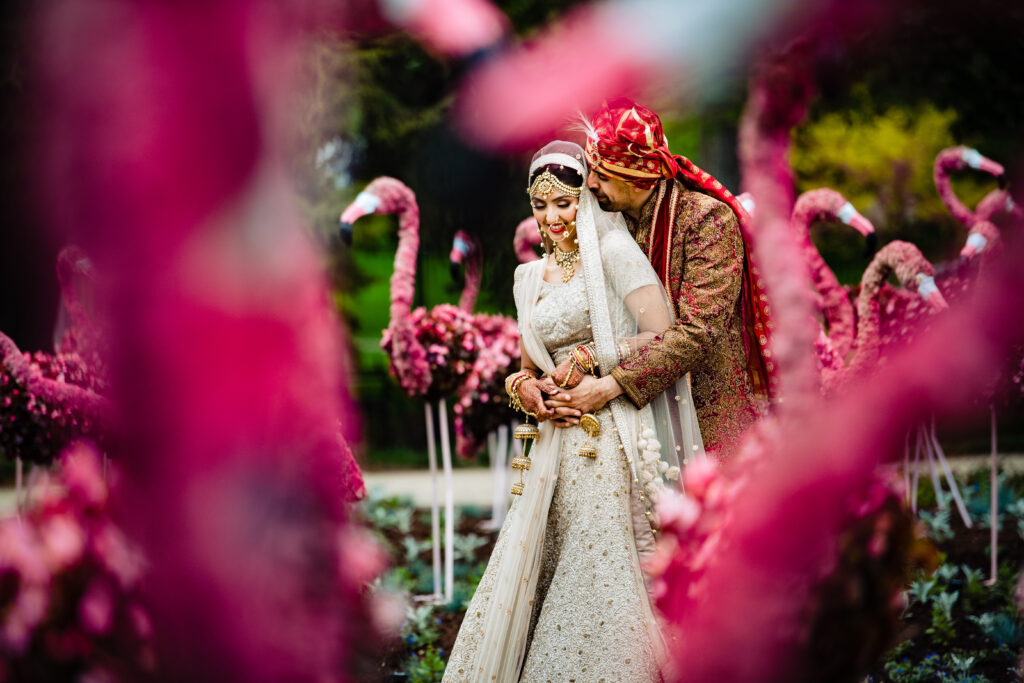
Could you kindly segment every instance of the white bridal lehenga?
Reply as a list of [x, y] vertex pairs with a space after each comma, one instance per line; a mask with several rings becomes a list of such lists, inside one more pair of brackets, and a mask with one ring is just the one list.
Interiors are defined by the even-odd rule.
[[[532, 467], [526, 474], [526, 490], [513, 501], [485, 573], [469, 606], [445, 673], [444, 681], [659, 681], [663, 645], [639, 561], [655, 542], [648, 519], [652, 496], [679, 480], [677, 452], [703, 453], [686, 382], [676, 383], [672, 399], [638, 410], [622, 396], [595, 413], [601, 432], [589, 441], [597, 450], [596, 459], [578, 455], [589, 436], [578, 426], [559, 429], [546, 422], [531, 453]], [[516, 272], [515, 295], [526, 354], [548, 374], [578, 345], [594, 341], [603, 368], [615, 367], [615, 341], [624, 338], [644, 339], [644, 319], [652, 307], [665, 306], [663, 290], [646, 258], [627, 231], [598, 210], [591, 194], [584, 190], [576, 216], [583, 269], [565, 284], [543, 281], [544, 260], [522, 265]], [[580, 164], [575, 154], [542, 153], [533, 165], [556, 162]], [[668, 326], [660, 321], [661, 329], [646, 331], [649, 337]], [[669, 320], [667, 310], [652, 320]]]

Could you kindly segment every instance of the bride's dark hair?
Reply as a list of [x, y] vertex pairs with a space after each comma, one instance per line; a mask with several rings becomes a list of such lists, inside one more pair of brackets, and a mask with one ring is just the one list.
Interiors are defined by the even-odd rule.
[[540, 166], [531, 173], [528, 181], [527, 186], [531, 186], [535, 179], [547, 169], [559, 180], [572, 187], [582, 187], [584, 183], [584, 179], [579, 172], [572, 168], [553, 163]]

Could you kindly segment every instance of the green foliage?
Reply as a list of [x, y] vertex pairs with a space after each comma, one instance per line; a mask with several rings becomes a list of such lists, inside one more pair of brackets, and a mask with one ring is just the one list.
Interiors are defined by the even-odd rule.
[[[840, 192], [876, 226], [880, 245], [897, 238], [915, 242], [933, 262], [952, 257], [965, 237], [963, 230], [950, 215], [937, 194], [932, 177], [934, 159], [938, 152], [959, 142], [951, 131], [957, 119], [956, 110], [936, 108], [933, 104], [893, 104], [883, 108], [877, 107], [864, 87], [857, 88], [856, 105], [822, 113], [795, 132], [792, 160], [800, 191], [828, 186]], [[823, 239], [815, 235], [815, 241], [841, 281], [853, 284], [858, 280], [864, 264], [848, 251], [841, 253], [840, 244], [856, 247], [847, 230]], [[957, 175], [952, 179], [954, 190], [967, 206], [973, 206], [996, 184], [991, 179], [974, 172]]]
[[432, 547], [432, 543], [430, 539], [426, 539], [422, 541], [418, 541], [414, 537], [408, 536], [403, 539], [403, 546], [405, 553], [405, 561], [411, 563], [416, 561], [422, 553]]
[[488, 539], [479, 535], [473, 533], [464, 535], [456, 535], [454, 539], [454, 560], [457, 562], [473, 562], [475, 559], [475, 553], [477, 549], [487, 544]]
[[981, 569], [976, 569], [965, 564], [961, 564], [961, 570], [964, 574], [964, 589], [967, 594], [966, 597], [971, 598], [978, 598], [985, 594], [985, 586], [982, 582], [983, 573]]
[[927, 535], [933, 540], [940, 543], [948, 540], [953, 537], [953, 533], [950, 523], [950, 509], [948, 508], [935, 510], [934, 512], [923, 510], [919, 512], [919, 517], [924, 524], [926, 528]]
[[380, 528], [393, 528], [403, 534], [408, 534], [411, 530], [413, 507], [409, 497], [385, 496], [382, 489], [374, 488], [369, 492], [367, 497], [361, 504], [363, 511], [371, 525]]
[[908, 596], [911, 600], [911, 603], [916, 602], [922, 605], [926, 605], [933, 599], [932, 592], [938, 584], [937, 579], [930, 579], [922, 578], [913, 582], [908, 589]]
[[913, 645], [913, 641], [906, 641], [891, 651], [884, 666], [887, 676], [895, 683], [932, 683], [937, 681], [943, 683], [988, 683], [988, 679], [982, 675], [970, 673], [976, 664], [994, 654], [988, 651], [979, 651], [971, 654], [956, 650], [945, 652], [932, 652], [916, 663], [905, 655]]
[[1009, 613], [1003, 611], [999, 612], [988, 612], [979, 616], [971, 615], [969, 617], [989, 639], [999, 645], [1017, 646], [1021, 643], [1022, 633], [1020, 621]]
[[414, 606], [407, 607], [406, 620], [402, 623], [401, 635], [412, 648], [417, 649], [429, 646], [436, 642], [440, 635], [437, 625], [438, 620], [434, 615], [434, 605], [428, 605]]
[[[802, 191], [823, 185], [838, 190], [857, 207], [885, 226], [905, 224], [911, 216], [930, 221], [942, 221], [948, 219], [948, 212], [936, 193], [932, 175], [934, 159], [940, 150], [957, 144], [950, 130], [957, 118], [956, 112], [950, 109], [940, 110], [929, 103], [890, 107], [880, 111], [875, 108], [868, 95], [864, 92], [861, 107], [828, 113], [797, 131], [792, 163]], [[970, 207], [984, 196], [985, 186], [966, 177], [962, 183], [955, 181], [958, 194]]]
[[946, 585], [950, 584], [956, 576], [960, 569], [956, 565], [948, 564], [943, 564], [936, 569], [933, 575], [939, 582]]
[[442, 680], [446, 662], [442, 657], [440, 651], [431, 644], [410, 657], [407, 667], [407, 672], [412, 683], [438, 683]]

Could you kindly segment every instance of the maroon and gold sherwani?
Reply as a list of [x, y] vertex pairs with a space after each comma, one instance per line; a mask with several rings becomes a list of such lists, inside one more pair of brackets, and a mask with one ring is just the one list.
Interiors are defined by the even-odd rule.
[[[686, 187], [679, 179], [663, 179], [642, 208], [639, 221], [626, 216], [627, 225], [638, 243], [652, 259], [652, 226], [663, 201], [674, 200], [674, 220], [665, 266], [669, 278], [664, 282], [665, 273], [659, 273], [675, 307], [676, 324], [611, 371], [635, 406], [642, 407], [689, 371], [691, 375], [693, 399], [705, 446], [710, 453], [727, 456], [740, 433], [758, 418], [760, 412], [755, 399], [745, 351], [741, 294], [744, 281], [744, 243], [736, 214], [726, 203]], [[673, 183], [678, 190], [673, 198]]]

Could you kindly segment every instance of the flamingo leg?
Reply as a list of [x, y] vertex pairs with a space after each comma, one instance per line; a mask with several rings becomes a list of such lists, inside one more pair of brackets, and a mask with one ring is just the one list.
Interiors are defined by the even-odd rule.
[[437, 461], [434, 425], [432, 407], [428, 400], [425, 405], [429, 469], [431, 477], [432, 487], [431, 522], [432, 557], [433, 593], [430, 597], [434, 600], [439, 600], [441, 596], [441, 562], [440, 539], [439, 504]]
[[958, 486], [952, 473], [946, 457], [936, 435], [934, 417], [932, 417], [930, 430], [927, 436], [930, 440], [938, 462], [941, 466], [959, 513], [966, 527], [973, 528], [973, 523], [967, 510]]
[[998, 527], [997, 523], [998, 507], [998, 480], [997, 423], [994, 405], [990, 404], [991, 434], [990, 483], [991, 487], [990, 510], [990, 519], [991, 523], [990, 538], [990, 577], [985, 583], [990, 586], [994, 585], [997, 581], [998, 563]]
[[926, 457], [928, 462], [930, 475], [937, 502], [939, 502], [940, 508], [945, 507], [941, 501], [940, 494], [942, 490], [941, 482], [936, 465], [935, 454], [928, 436], [926, 424], [922, 423], [918, 427], [917, 442], [918, 448], [922, 450]]
[[450, 603], [453, 598], [454, 564], [454, 492], [451, 451], [447, 417], [446, 400], [442, 397], [438, 403], [438, 408], [440, 427], [445, 493], [444, 569], [444, 604]]

